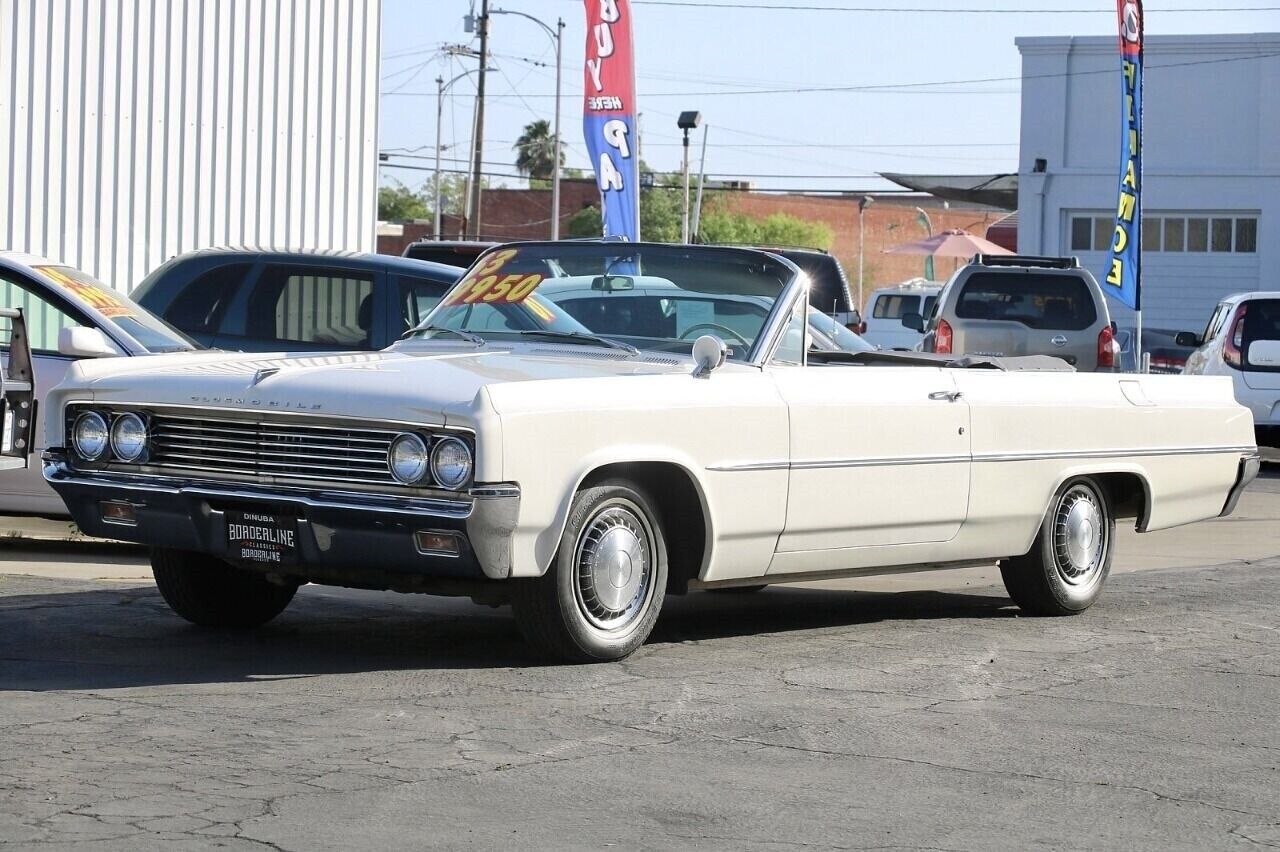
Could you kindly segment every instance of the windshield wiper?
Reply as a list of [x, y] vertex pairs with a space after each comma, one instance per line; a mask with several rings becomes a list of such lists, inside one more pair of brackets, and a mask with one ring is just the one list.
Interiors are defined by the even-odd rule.
[[633, 356], [638, 355], [640, 350], [634, 346], [611, 338], [586, 332], [544, 330], [537, 329], [519, 331], [518, 334], [536, 336], [554, 340], [565, 340], [592, 343], [623, 351]]
[[412, 329], [401, 335], [401, 340], [421, 332], [440, 332], [452, 334], [477, 346], [484, 346], [486, 342], [484, 338], [473, 333], [456, 329], [440, 326], [431, 325], [433, 326], [423, 326]]

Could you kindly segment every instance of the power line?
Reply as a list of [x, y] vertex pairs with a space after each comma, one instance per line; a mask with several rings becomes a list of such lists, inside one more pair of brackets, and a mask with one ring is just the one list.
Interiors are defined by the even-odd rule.
[[[734, 181], [744, 179], [823, 179], [835, 180], [870, 179], [881, 179], [881, 175], [874, 173], [848, 174], [767, 174], [761, 173], [741, 174], [713, 173], [707, 172], [707, 180]], [[422, 171], [434, 171], [433, 167], [380, 162], [380, 166]], [[483, 176], [498, 177], [507, 177], [515, 179], [528, 179], [527, 175], [503, 172], [482, 172]], [[660, 185], [660, 188], [682, 188], [683, 184], [671, 184], [669, 185]], [[457, 172], [465, 174], [465, 170], [442, 169], [442, 172]], [[587, 181], [592, 178], [582, 178]]]
[[[841, 197], [864, 194], [913, 196], [923, 198], [929, 197], [927, 193], [906, 189], [878, 188], [849, 188], [834, 190], [824, 187], [772, 187], [714, 186], [707, 189], [716, 192], [753, 192], [763, 194], [791, 193], [833, 197]], [[434, 172], [433, 167], [419, 166], [381, 162], [380, 167], [425, 172]], [[482, 171], [481, 177], [510, 178], [524, 180], [527, 176], [504, 172]], [[677, 190], [682, 189], [683, 184], [655, 184], [652, 188]], [[468, 170], [462, 169], [441, 168], [440, 172], [450, 174], [468, 174]], [[595, 179], [591, 177], [561, 179], [566, 182], [578, 181], [595, 183]], [[778, 174], [777, 178], [788, 178], [793, 176]], [[884, 180], [878, 175], [874, 175], [876, 179]]]
[[[1116, 75], [1114, 68], [1014, 76], [890, 84], [875, 84], [852, 86], [810, 86], [779, 88], [691, 92], [640, 92], [638, 98], [679, 97], [698, 97], [822, 93], [891, 93], [900, 94], [932, 87], [967, 85], [1105, 75]], [[1150, 64], [1145, 67], [1147, 72], [1168, 69], [1214, 65], [1276, 58], [1280, 53], [1265, 53], [1246, 56], [1230, 57], [1174, 63]], [[959, 92], [951, 90], [939, 94], [1001, 94], [997, 91], [973, 92]], [[396, 92], [403, 95], [435, 96], [430, 92]], [[555, 96], [542, 94], [528, 94], [527, 98], [542, 98]]]
[[[780, 11], [802, 11], [856, 13], [900, 13], [998, 15], [1004, 14], [1033, 15], [1115, 14], [1112, 9], [1046, 8], [929, 7], [847, 6], [829, 6], [794, 4], [733, 2], [721, 3], [694, 2], [690, 0], [633, 0], [633, 5], [640, 5], [705, 9], [734, 9]], [[1223, 7], [1212, 9], [1159, 9], [1159, 15], [1187, 13], [1229, 13], [1271, 11], [1280, 11], [1280, 6], [1265, 6], [1261, 7]]]

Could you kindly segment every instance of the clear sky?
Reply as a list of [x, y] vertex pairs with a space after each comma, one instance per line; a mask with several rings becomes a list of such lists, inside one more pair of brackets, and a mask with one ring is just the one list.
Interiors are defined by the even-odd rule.
[[[707, 173], [715, 178], [746, 177], [761, 187], [830, 190], [876, 188], [886, 185], [869, 175], [884, 171], [959, 174], [1017, 170], [1020, 58], [1013, 39], [1037, 35], [1115, 35], [1114, 0], [739, 0], [745, 4], [824, 7], [820, 10], [715, 8], [714, 2], [671, 5], [633, 0], [639, 110], [642, 114], [643, 157], [654, 169], [676, 171], [681, 153], [675, 119], [680, 110], [698, 109], [709, 127]], [[474, 0], [383, 0], [380, 149], [424, 157], [392, 162], [432, 167], [436, 126], [436, 76], [451, 78], [477, 65], [475, 60], [440, 55], [442, 43], [477, 45], [462, 23]], [[554, 54], [550, 39], [537, 25], [515, 15], [494, 15], [489, 46], [498, 72], [489, 74], [484, 157], [486, 172], [515, 174], [512, 145], [527, 122], [553, 116]], [[1146, 32], [1151, 35], [1280, 31], [1280, 0], [1147, 0]], [[492, 6], [529, 13], [554, 27], [557, 16], [565, 20], [562, 126], [569, 166], [589, 169], [580, 126], [585, 33], [583, 0], [491, 0]], [[457, 82], [445, 99], [443, 133], [445, 168], [465, 169], [475, 88], [473, 75]], [[750, 93], [757, 90], [831, 86], [873, 87], [951, 81], [947, 85], [849, 92]], [[418, 186], [430, 173], [383, 167], [382, 177]], [[833, 7], [890, 9], [898, 11], [838, 11]], [[519, 180], [494, 176], [494, 184], [522, 185]], [[950, 13], [919, 11], [940, 8], [967, 10]]]

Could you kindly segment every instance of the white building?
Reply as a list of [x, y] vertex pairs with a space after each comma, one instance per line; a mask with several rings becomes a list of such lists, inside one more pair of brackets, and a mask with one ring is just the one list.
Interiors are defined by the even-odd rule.
[[[1145, 54], [1143, 319], [1147, 327], [1200, 330], [1217, 299], [1232, 292], [1280, 288], [1280, 71], [1280, 34], [1147, 37]], [[1119, 102], [1121, 87], [1117, 38], [1019, 38], [1023, 64], [1018, 239], [1020, 254], [1077, 255], [1101, 281], [1115, 219], [1121, 150]], [[1120, 325], [1132, 324], [1132, 314], [1113, 302], [1112, 314]]]
[[216, 0], [105, 3], [100, 0], [0, 0], [0, 246], [48, 256], [81, 268], [126, 291], [167, 258], [192, 249], [214, 245], [259, 245], [374, 250], [376, 213], [376, 144], [380, 0], [220, 2]]

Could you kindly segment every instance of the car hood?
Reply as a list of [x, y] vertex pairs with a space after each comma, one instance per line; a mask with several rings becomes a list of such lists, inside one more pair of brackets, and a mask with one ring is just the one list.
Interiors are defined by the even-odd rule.
[[588, 347], [549, 347], [543, 352], [492, 347], [477, 349], [467, 345], [399, 346], [385, 351], [295, 356], [280, 354], [205, 352], [77, 362], [58, 392], [61, 401], [90, 398], [95, 402], [142, 403], [159, 406], [186, 406], [391, 419], [445, 425], [468, 419], [465, 414], [482, 389], [492, 384], [686, 372], [691, 368], [687, 358], [648, 355], [629, 359]]

